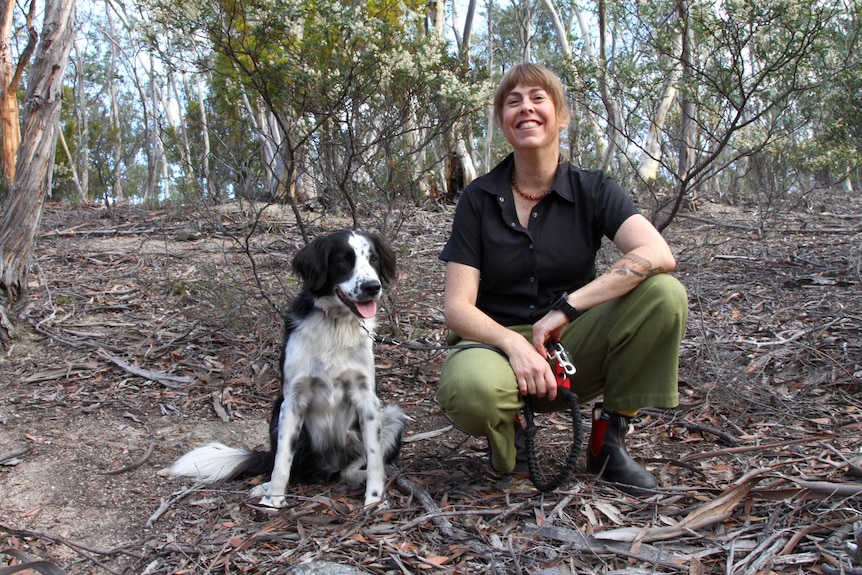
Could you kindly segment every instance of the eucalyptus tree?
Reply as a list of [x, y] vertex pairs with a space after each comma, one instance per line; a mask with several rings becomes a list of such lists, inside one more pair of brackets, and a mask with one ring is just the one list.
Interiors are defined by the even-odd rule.
[[788, 138], [785, 157], [797, 184], [804, 181], [810, 189], [838, 187], [848, 194], [854, 193], [862, 181], [862, 74], [862, 51], [860, 47], [862, 27], [862, 1], [855, 0], [846, 4], [848, 9], [833, 20], [827, 30], [830, 39], [828, 51], [821, 56], [824, 65], [833, 72], [817, 91], [809, 93], [795, 104], [793, 115], [809, 119], [809, 125], [803, 130], [794, 130]]
[[[14, 182], [16, 165], [16, 157], [21, 138], [19, 122], [19, 105], [18, 94], [22, 79], [35, 49], [38, 36], [35, 20], [35, 14], [37, 7], [35, 0], [23, 5], [24, 14], [17, 14], [15, 9], [17, 4], [12, 0], [1, 0], [0, 5], [0, 132], [2, 136], [0, 143], [0, 169], [3, 181], [3, 194], [7, 193]], [[15, 18], [23, 18], [25, 23], [23, 35], [12, 31], [17, 28]], [[15, 45], [19, 46], [16, 54]]]
[[[345, 207], [358, 228], [363, 217], [387, 217], [379, 207], [398, 198], [415, 200], [416, 172], [408, 167], [433, 140], [448, 132], [459, 114], [472, 113], [481, 87], [468, 84], [449, 71], [448, 58], [438, 37], [424, 32], [425, 2], [394, 3], [284, 0], [240, 2], [225, 0], [209, 3], [156, 2], [150, 6], [150, 13], [165, 27], [173, 30], [201, 55], [196, 64], [213, 78], [211, 98], [222, 99], [245, 114], [238, 120], [253, 128], [260, 142], [262, 169], [273, 180], [269, 198], [290, 203], [300, 224], [303, 220], [301, 206], [309, 200], [330, 208]], [[431, 166], [422, 164], [420, 173], [426, 174]]]
[[799, 104], [822, 90], [835, 75], [859, 63], [836, 55], [829, 30], [846, 10], [843, 1], [800, 0], [793, 2], [773, 0], [764, 2], [691, 3], [676, 22], [684, 28], [682, 58], [683, 71], [680, 81], [680, 115], [676, 129], [665, 131], [666, 141], [678, 150], [675, 163], [662, 161], [663, 172], [671, 178], [673, 192], [667, 200], [656, 202], [655, 219], [660, 227], [666, 226], [677, 212], [686, 195], [696, 192], [704, 183], [786, 139], [809, 123], [809, 118], [797, 113]]
[[74, 36], [76, 0], [48, 0], [45, 7], [41, 36], [35, 52], [35, 58], [27, 76], [27, 89], [24, 101], [25, 111], [16, 161], [15, 177], [10, 189], [6, 191], [3, 214], [0, 218], [0, 339], [6, 340], [16, 336], [15, 317], [27, 303], [29, 270], [44, 201], [51, 189], [53, 163], [59, 127], [59, 113], [63, 92], [63, 80]]
[[[614, 173], [627, 187], [638, 190], [660, 230], [667, 226], [681, 207], [684, 200], [702, 192], [707, 186], [720, 187], [720, 179], [747, 165], [750, 159], [799, 133], [811, 117], [800, 112], [799, 104], [821, 93], [828, 79], [854, 65], [849, 59], [838, 56], [828, 30], [846, 13], [844, 2], [812, 0], [722, 1], [669, 1], [609, 4], [608, 19], [614, 30], [613, 52], [601, 58], [614, 64], [608, 84], [615, 99], [623, 105], [619, 131], [628, 141]], [[605, 99], [600, 89], [588, 97]]]
[[[532, 15], [531, 53], [534, 60], [552, 66], [566, 81], [575, 112], [569, 139], [570, 156], [584, 165], [608, 170], [627, 188], [637, 192], [659, 228], [667, 226], [685, 201], [737, 170], [744, 170], [749, 159], [796, 138], [811, 139], [811, 113], [804, 112], [806, 102], [822, 101], [831, 80], [853, 78], [851, 71], [860, 69], [856, 44], [859, 2], [838, 0], [721, 0], [661, 0], [653, 2], [565, 2], [538, 0]], [[527, 9], [499, 9], [492, 44], [504, 59], [496, 66], [501, 69], [520, 58], [517, 29], [506, 23]]]

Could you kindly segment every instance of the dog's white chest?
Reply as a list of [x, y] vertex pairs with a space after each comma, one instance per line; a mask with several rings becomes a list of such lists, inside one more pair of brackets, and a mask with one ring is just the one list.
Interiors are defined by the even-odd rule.
[[[298, 385], [302, 387], [309, 385], [315, 389], [315, 399], [325, 399], [329, 402], [338, 402], [341, 392], [358, 385], [374, 386], [373, 353], [370, 337], [357, 323], [336, 326], [340, 331], [337, 337], [332, 337], [333, 327], [329, 321], [321, 316], [303, 324], [286, 343], [284, 362], [285, 392], [288, 396], [289, 388]], [[345, 322], [333, 322], [339, 325]]]

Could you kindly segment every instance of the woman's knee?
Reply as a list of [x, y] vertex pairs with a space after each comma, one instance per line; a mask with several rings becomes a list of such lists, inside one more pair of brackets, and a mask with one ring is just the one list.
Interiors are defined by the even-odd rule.
[[450, 357], [445, 364], [441, 373], [440, 384], [437, 394], [437, 400], [444, 412], [460, 427], [469, 433], [478, 433], [506, 415], [501, 414], [519, 408], [517, 387], [513, 375], [507, 361], [499, 365], [491, 358], [475, 358], [477, 361], [465, 361], [467, 357], [457, 358], [456, 362]]
[[441, 382], [437, 394], [438, 401], [447, 413], [459, 412], [477, 414], [498, 402], [499, 391], [493, 389], [485, 378], [480, 378], [470, 374], [461, 373], [446, 376], [445, 369], [441, 376]]
[[670, 274], [659, 274], [646, 279], [637, 289], [643, 293], [641, 297], [650, 301], [660, 313], [667, 314], [681, 318], [684, 323], [688, 313], [688, 296], [685, 288], [679, 280]]

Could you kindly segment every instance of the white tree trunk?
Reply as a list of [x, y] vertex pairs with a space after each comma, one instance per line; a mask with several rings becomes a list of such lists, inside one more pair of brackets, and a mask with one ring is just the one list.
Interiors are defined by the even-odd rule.
[[70, 152], [64, 135], [62, 130], [58, 130], [58, 134], [59, 140], [68, 160], [73, 182], [80, 200], [85, 203], [87, 199], [82, 187], [80, 181], [76, 167], [75, 159]]
[[209, 158], [211, 153], [210, 140], [208, 128], [208, 123], [205, 105], [204, 95], [204, 87], [201, 75], [196, 75], [196, 84], [198, 100], [201, 116], [201, 128], [203, 144], [202, 173], [204, 179], [204, 183], [208, 199], [220, 202], [224, 199], [216, 192], [213, 188], [210, 178], [210, 171]]
[[[113, 163], [113, 191], [115, 199], [122, 200], [124, 196], [121, 161], [122, 161], [122, 149], [123, 141], [119, 115], [119, 108], [114, 80], [115, 74], [117, 57], [119, 50], [117, 42], [110, 42], [111, 50], [110, 65], [107, 76], [108, 91], [111, 102], [110, 122], [114, 133]], [[106, 0], [106, 13], [110, 37], [115, 39], [116, 35], [114, 28], [111, 8]]]
[[563, 54], [564, 54], [568, 60], [572, 58], [572, 52], [570, 43], [568, 37], [568, 31], [563, 23], [559, 13], [552, 0], [542, 0], [542, 4], [544, 5], [550, 16], [552, 24]]
[[178, 106], [180, 101], [189, 101], [190, 100], [185, 80], [183, 77], [184, 98], [181, 100], [174, 76], [173, 72], [168, 71], [168, 100], [163, 99], [163, 106], [169, 119], [172, 123], [176, 123], [176, 127], [179, 131], [181, 136], [184, 180], [187, 188], [187, 193], [193, 193], [196, 186], [195, 164], [192, 159], [191, 154], [191, 148], [188, 133], [188, 123], [186, 115], [180, 110], [177, 110], [176, 118], [172, 118], [173, 102], [176, 101]]
[[[579, 110], [581, 117], [586, 120], [593, 143], [597, 153], [598, 157], [603, 157], [607, 154], [608, 144], [607, 139], [602, 129], [598, 118], [594, 112], [589, 107], [582, 105]], [[584, 56], [597, 65], [599, 64], [598, 58], [595, 47], [595, 43], [591, 35], [590, 28], [586, 15], [573, 2], [572, 9], [577, 22], [583, 43]], [[569, 44], [567, 35], [565, 44]], [[569, 53], [571, 57], [571, 47]], [[560, 19], [558, 15], [556, 19]]]
[[625, 130], [624, 120], [619, 110], [619, 105], [612, 96], [609, 84], [610, 80], [607, 70], [609, 59], [607, 52], [608, 29], [606, 18], [606, 7], [605, 0], [599, 0], [599, 57], [598, 62], [599, 70], [598, 79], [601, 97], [606, 111], [608, 125], [607, 129], [609, 141], [614, 145], [608, 147], [602, 161], [601, 169], [607, 169], [610, 165], [614, 148], [619, 149], [624, 155], [627, 151], [627, 143], [624, 136]]
[[652, 182], [656, 179], [661, 160], [662, 139], [669, 110], [676, 99], [678, 83], [682, 74], [682, 62], [681, 58], [682, 44], [682, 39], [679, 35], [675, 42], [677, 49], [673, 59], [675, 63], [667, 79], [660, 99], [643, 146], [643, 159], [638, 170], [639, 175], [645, 182]]
[[[86, 110], [88, 101], [86, 97], [85, 66], [75, 66], [76, 79], [75, 84], [75, 90], [76, 94], [74, 100], [76, 122], [76, 131], [77, 144], [74, 158], [70, 158], [70, 162], [75, 164], [80, 183], [80, 191], [83, 201], [87, 201], [89, 193], [89, 115]], [[77, 44], [72, 48], [77, 51]], [[81, 62], [81, 55], [76, 58]]]
[[[452, 126], [452, 138], [444, 138], [445, 158], [446, 165], [440, 188], [445, 191], [446, 197], [450, 200], [475, 178], [477, 173], [475, 163], [467, 145], [469, 126], [459, 121]], [[475, 2], [471, 0], [468, 5], [468, 12], [465, 19], [465, 26], [460, 49], [460, 57], [468, 66], [471, 31], [475, 8]], [[437, 14], [431, 17], [442, 21], [442, 16], [439, 12], [444, 5], [443, 0], [437, 0], [432, 9], [437, 9]], [[441, 40], [445, 41], [443, 26], [437, 26], [434, 31]], [[456, 190], [452, 188], [461, 188]]]
[[431, 29], [433, 34], [437, 37], [443, 38], [445, 35], [445, 0], [432, 0], [429, 4], [429, 15], [431, 22]]
[[[489, 109], [488, 112], [484, 154], [484, 166], [486, 171], [490, 171], [492, 144], [495, 125], [494, 118], [493, 109]], [[493, 0], [486, 0], [485, 7], [486, 7], [487, 35], [490, 43], [494, 37], [494, 29], [493, 24], [494, 20], [492, 16], [495, 5]], [[494, 55], [496, 46], [490, 44], [487, 50], [488, 58], [487, 65], [489, 70], [495, 70]]]

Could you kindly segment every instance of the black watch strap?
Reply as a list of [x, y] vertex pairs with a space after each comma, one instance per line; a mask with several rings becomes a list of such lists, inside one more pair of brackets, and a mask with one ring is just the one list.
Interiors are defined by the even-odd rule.
[[568, 303], [567, 299], [568, 295], [566, 292], [562, 292], [552, 303], [552, 309], [557, 309], [563, 312], [567, 317], [570, 322], [573, 321], [583, 313]]

